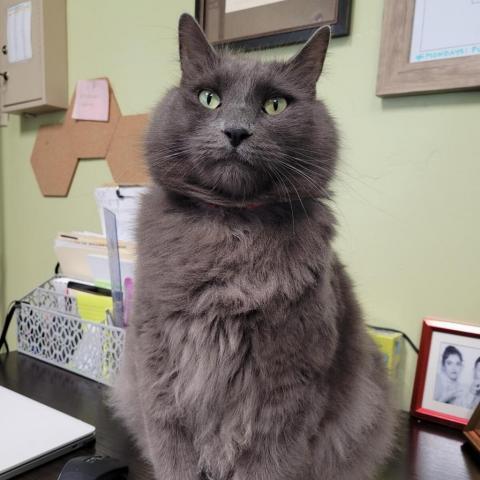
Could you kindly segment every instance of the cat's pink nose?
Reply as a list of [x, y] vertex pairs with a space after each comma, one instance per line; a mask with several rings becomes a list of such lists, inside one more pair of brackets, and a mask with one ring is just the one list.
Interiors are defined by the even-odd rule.
[[228, 128], [222, 131], [229, 139], [230, 143], [233, 147], [237, 147], [241, 142], [252, 135], [253, 134], [246, 129], [244, 128]]

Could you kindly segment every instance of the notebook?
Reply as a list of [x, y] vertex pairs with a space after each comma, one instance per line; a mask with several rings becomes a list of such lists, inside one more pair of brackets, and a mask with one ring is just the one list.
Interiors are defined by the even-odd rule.
[[0, 480], [6, 480], [71, 451], [82, 447], [93, 439], [95, 435], [95, 427], [3, 387], [0, 387], [0, 436], [1, 440], [0, 457]]

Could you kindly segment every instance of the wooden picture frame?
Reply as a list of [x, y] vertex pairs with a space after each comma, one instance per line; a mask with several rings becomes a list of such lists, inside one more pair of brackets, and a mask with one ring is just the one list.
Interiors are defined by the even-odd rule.
[[[438, 59], [415, 62], [410, 61], [414, 23], [416, 0], [385, 0], [379, 64], [376, 94], [381, 97], [451, 91], [480, 89], [480, 54], [443, 59], [440, 51]], [[472, 4], [480, 9], [480, 1], [472, 0]], [[446, 50], [443, 56], [448, 56]]]
[[[351, 8], [352, 0], [323, 0], [330, 2], [335, 5], [336, 11], [336, 20], [333, 24], [329, 21], [323, 22], [310, 22], [299, 27], [287, 27], [273, 30], [268, 29], [262, 33], [222, 41], [209, 36], [207, 25], [208, 7], [209, 0], [196, 0], [195, 5], [195, 16], [202, 28], [206, 32], [208, 40], [214, 45], [219, 46], [223, 46], [227, 45], [232, 48], [246, 51], [258, 49], [270, 48], [298, 43], [302, 43], [308, 40], [318, 27], [323, 25], [330, 24], [332, 28], [332, 37], [339, 37], [349, 35], [350, 31]], [[272, 12], [269, 16], [274, 22], [275, 16], [276, 3], [271, 3], [261, 7]], [[219, 0], [216, 2], [223, 10], [223, 16], [225, 16], [225, 6], [226, 0]], [[248, 15], [255, 15], [254, 8], [252, 8]]]
[[[423, 320], [421, 341], [411, 405], [411, 414], [418, 418], [432, 421], [456, 428], [462, 429], [467, 425], [477, 402], [477, 396], [469, 396], [468, 392], [472, 382], [480, 355], [480, 326], [470, 325], [429, 317]], [[457, 373], [456, 381], [460, 387], [462, 381], [467, 380], [467, 385], [458, 396], [458, 402], [445, 398], [436, 397], [439, 384], [439, 376], [444, 375], [445, 362], [453, 359], [461, 363], [461, 374]]]

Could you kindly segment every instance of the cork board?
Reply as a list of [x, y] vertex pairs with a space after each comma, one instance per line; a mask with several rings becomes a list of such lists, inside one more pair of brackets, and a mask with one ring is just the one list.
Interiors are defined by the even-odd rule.
[[68, 138], [63, 131], [63, 125], [40, 126], [31, 158], [31, 164], [38, 182], [41, 190], [44, 195], [53, 196], [67, 196], [76, 168], [77, 162], [71, 150]]
[[148, 117], [147, 115], [140, 115], [122, 116], [120, 109], [111, 86], [109, 84], [109, 122], [103, 122], [75, 120], [71, 117], [75, 95], [71, 99], [63, 124], [50, 125], [39, 127], [36, 140], [31, 157], [31, 164], [41, 191], [44, 196], [67, 196], [76, 170], [79, 159], [103, 158], [107, 160], [113, 178], [117, 184], [136, 185], [148, 183], [148, 174], [142, 158], [141, 144]]
[[143, 160], [142, 149], [143, 136], [147, 125], [148, 114], [125, 116], [120, 118], [106, 156], [114, 181], [119, 185], [140, 185], [148, 182], [148, 175], [146, 167]]

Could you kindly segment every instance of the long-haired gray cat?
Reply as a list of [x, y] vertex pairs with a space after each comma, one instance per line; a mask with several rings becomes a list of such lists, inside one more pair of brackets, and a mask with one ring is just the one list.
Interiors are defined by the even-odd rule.
[[390, 450], [393, 423], [388, 384], [382, 361], [367, 334], [349, 278], [331, 247], [336, 225], [327, 203], [337, 158], [337, 133], [326, 107], [315, 98], [316, 82], [321, 72], [330, 36], [329, 28], [319, 29], [297, 55], [288, 61], [266, 63], [214, 51], [192, 16], [182, 15], [179, 23], [181, 84], [169, 91], [154, 112], [146, 138], [146, 158], [154, 184], [144, 197], [138, 227], [138, 259], [134, 313], [128, 329], [123, 365], [113, 393], [116, 408], [152, 465], [157, 480], [336, 480], [371, 479], [376, 467]]

